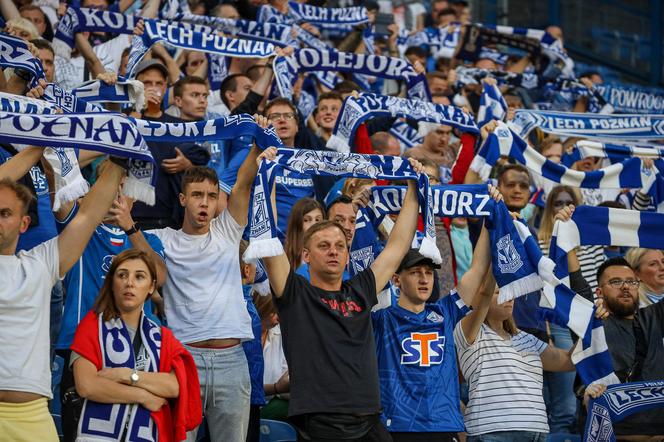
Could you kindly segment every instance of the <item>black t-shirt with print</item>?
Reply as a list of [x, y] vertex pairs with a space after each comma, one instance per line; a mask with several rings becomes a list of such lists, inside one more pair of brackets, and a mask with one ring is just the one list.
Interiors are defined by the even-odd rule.
[[291, 396], [288, 414], [292, 416], [308, 413], [378, 413], [380, 409], [379, 388], [375, 347], [370, 315], [371, 309], [377, 302], [374, 274], [370, 268], [342, 284], [341, 290], [337, 292], [327, 291], [313, 286], [303, 277], [291, 272], [287, 280], [283, 296], [276, 299], [280, 320], [285, 356], [289, 366]]

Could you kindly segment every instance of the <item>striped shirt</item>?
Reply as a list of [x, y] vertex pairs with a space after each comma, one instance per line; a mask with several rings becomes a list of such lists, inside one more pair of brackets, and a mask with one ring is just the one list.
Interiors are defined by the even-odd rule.
[[[597, 271], [601, 265], [606, 259], [604, 252], [604, 247], [599, 245], [584, 245], [579, 247], [578, 247], [576, 251], [580, 266], [580, 269], [583, 277], [589, 285], [593, 294], [597, 286], [597, 278], [596, 280]], [[544, 256], [549, 256], [549, 245], [540, 240], [537, 241]]]
[[546, 348], [547, 344], [522, 331], [508, 340], [504, 340], [487, 325], [483, 324], [473, 345], [469, 345], [459, 322], [454, 331], [454, 338], [462, 374], [469, 384], [469, 401], [467, 405], [464, 418], [468, 434], [476, 435], [500, 431], [531, 431], [548, 433], [547, 413], [542, 394], [543, 382], [543, 370], [540, 355]]

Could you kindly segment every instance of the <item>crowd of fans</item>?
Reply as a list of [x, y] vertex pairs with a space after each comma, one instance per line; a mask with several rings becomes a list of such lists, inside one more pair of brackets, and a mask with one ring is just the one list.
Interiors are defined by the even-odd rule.
[[[491, 268], [491, 241], [481, 218], [436, 218], [436, 245], [444, 261], [439, 265], [410, 247], [420, 225], [415, 184], [410, 180], [402, 209], [374, 226], [379, 253], [367, 269], [352, 277], [347, 263], [357, 227], [370, 221], [366, 216], [373, 186], [392, 184], [383, 180], [325, 177], [278, 168], [270, 201], [285, 253], [255, 264], [243, 261], [252, 188], [261, 162], [275, 159], [276, 149], [259, 150], [251, 137], [192, 143], [148, 141], [148, 147], [157, 164], [154, 206], [123, 196], [126, 161], [94, 151], [77, 151], [79, 167], [92, 188], [83, 198], [53, 207], [56, 175], [38, 147], [0, 143], [0, 439], [11, 440], [57, 440], [56, 431], [47, 407], [59, 401], [65, 441], [122, 439], [165, 440], [258, 441], [260, 419], [283, 420], [296, 427], [301, 440], [426, 441], [545, 441], [548, 433], [582, 433], [586, 401], [603, 393], [602, 386], [585, 390], [570, 357], [577, 338], [570, 330], [538, 317], [539, 291], [500, 304]], [[325, 151], [347, 96], [365, 92], [348, 73], [331, 90], [304, 73], [295, 84], [293, 100], [273, 96], [273, 59], [225, 58], [227, 74], [217, 89], [210, 88], [211, 58], [198, 51], [176, 50], [157, 43], [132, 73], [144, 85], [145, 107], [132, 109], [109, 103], [107, 109], [140, 119], [167, 123], [196, 121], [249, 113], [263, 129], [272, 124], [285, 147]], [[597, 304], [595, 315], [602, 319], [614, 369], [621, 382], [664, 379], [664, 252], [652, 249], [583, 246], [568, 254], [571, 289]], [[375, 27], [375, 53], [408, 59], [425, 77], [434, 102], [478, 113], [483, 83], [460, 84], [456, 67], [465, 63], [427, 44], [403, 45], [404, 37], [436, 33], [442, 28], [470, 23], [472, 12], [465, 0], [334, 2], [336, 7], [365, 6], [371, 22], [338, 34], [306, 22], [298, 26], [339, 51], [365, 53], [364, 31]], [[6, 32], [28, 41], [45, 70], [46, 81], [67, 90], [93, 79], [112, 85], [125, 75], [133, 37], [99, 32], [78, 34], [70, 58], [55, 56], [50, 41], [68, 4], [41, 0], [0, 0]], [[469, 166], [481, 143], [497, 128], [489, 121], [477, 136], [443, 125], [382, 116], [365, 121], [356, 132], [350, 148], [357, 153], [402, 156], [433, 185], [485, 183]], [[568, 221], [579, 204], [643, 210], [650, 198], [638, 190], [576, 188], [550, 182], [509, 158], [502, 158], [488, 183], [490, 195], [527, 223], [546, 256], [555, 223]], [[287, 0], [192, 1], [188, 5], [193, 14], [235, 19], [293, 23]], [[619, 438], [664, 439], [664, 414], [656, 410], [637, 414], [615, 426]], [[79, 6], [156, 18], [161, 6], [159, 0], [81, 0]], [[494, 72], [522, 73], [534, 69], [530, 54], [496, 58], [487, 53], [470, 66]], [[556, 164], [575, 142], [536, 130], [528, 136], [531, 146]], [[40, 98], [44, 84], [32, 87], [15, 70], [5, 69], [0, 81], [2, 92]], [[511, 121], [515, 110], [532, 105], [536, 91], [501, 84]], [[405, 96], [400, 81], [371, 78], [371, 92]], [[560, 110], [587, 112], [589, 97], [560, 96], [555, 100]], [[419, 131], [419, 144], [409, 145], [391, 130], [399, 122]], [[56, 355], [64, 361], [57, 398], [52, 395], [50, 368]], [[602, 159], [591, 157], [577, 161], [571, 168], [586, 172], [602, 168]], [[588, 89], [603, 82], [597, 71], [578, 75]], [[550, 25], [545, 31], [562, 42], [564, 30]], [[254, 284], [265, 271], [271, 294]], [[276, 56], [292, 54], [293, 47], [277, 48]], [[142, 21], [133, 33], [143, 33]]]

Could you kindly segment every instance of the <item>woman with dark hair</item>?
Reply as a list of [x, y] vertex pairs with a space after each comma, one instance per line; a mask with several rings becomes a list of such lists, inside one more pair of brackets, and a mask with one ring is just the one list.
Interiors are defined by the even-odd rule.
[[300, 266], [304, 234], [310, 226], [325, 219], [325, 211], [323, 207], [317, 200], [310, 198], [300, 198], [293, 206], [288, 220], [285, 243], [285, 251], [291, 265], [291, 268], [296, 269]]
[[150, 256], [138, 249], [129, 249], [114, 257], [98, 297], [92, 309], [79, 325], [71, 349], [71, 358], [77, 393], [85, 399], [78, 427], [78, 440], [135, 440], [140, 432], [142, 440], [177, 441], [186, 439], [186, 432], [200, 425], [202, 412], [197, 371], [192, 357], [167, 328], [158, 326], [143, 314], [143, 305], [156, 289], [156, 267]]

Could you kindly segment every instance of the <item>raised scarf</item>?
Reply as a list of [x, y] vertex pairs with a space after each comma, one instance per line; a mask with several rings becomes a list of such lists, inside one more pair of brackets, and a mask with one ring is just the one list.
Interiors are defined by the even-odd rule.
[[381, 116], [408, 117], [415, 120], [447, 125], [475, 134], [480, 133], [472, 115], [466, 113], [459, 108], [454, 106], [435, 104], [430, 102], [368, 93], [364, 93], [357, 97], [350, 95], [344, 100], [343, 105], [331, 136], [327, 143], [327, 147], [340, 152], [350, 152], [350, 144], [354, 137], [355, 131], [362, 122], [369, 118]]

